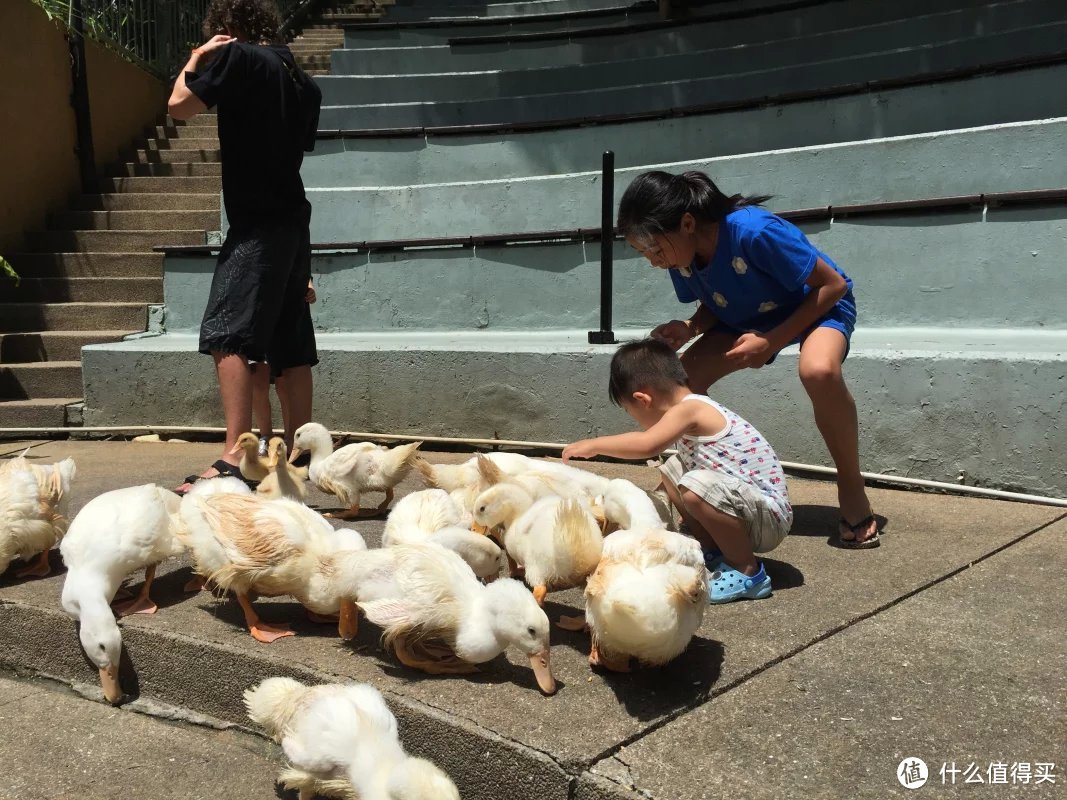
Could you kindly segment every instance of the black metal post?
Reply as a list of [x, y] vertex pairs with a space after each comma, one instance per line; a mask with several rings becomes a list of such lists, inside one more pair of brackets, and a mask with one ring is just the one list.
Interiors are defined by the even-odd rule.
[[600, 329], [588, 333], [588, 341], [592, 344], [613, 344], [617, 341], [612, 330], [613, 272], [614, 222], [614, 151], [607, 151], [603, 153], [602, 168], [601, 270], [600, 277]]
[[72, 0], [71, 30], [68, 34], [68, 47], [71, 59], [72, 82], [71, 103], [75, 117], [77, 140], [77, 153], [83, 193], [92, 194], [98, 191], [91, 123], [84, 34], [83, 5], [81, 0]]

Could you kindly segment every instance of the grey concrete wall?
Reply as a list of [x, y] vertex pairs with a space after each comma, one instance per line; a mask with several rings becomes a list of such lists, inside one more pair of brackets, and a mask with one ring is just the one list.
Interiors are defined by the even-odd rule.
[[[686, 86], [696, 79], [714, 77], [718, 88], [746, 82], [756, 72], [761, 80], [768, 81], [766, 95], [788, 92], [801, 85], [792, 83], [797, 68], [833, 59], [814, 74], [831, 85], [892, 77], [920, 69], [933, 71], [973, 65], [1056, 49], [1063, 40], [1067, 24], [1041, 22], [1029, 27], [1010, 17], [978, 23], [968, 15], [958, 13], [935, 16], [928, 25], [917, 25], [911, 20], [835, 31], [808, 37], [763, 41], [746, 46], [731, 44], [695, 49], [690, 52], [628, 57], [622, 54], [605, 62], [526, 67], [510, 63], [507, 55], [497, 57], [494, 65], [485, 71], [461, 72], [457, 64], [435, 75], [430, 68], [418, 69], [417, 53], [410, 60], [418, 75], [354, 75], [334, 74], [317, 78], [325, 105], [368, 105], [388, 103], [448, 102], [591, 92], [613, 87], [635, 87], [673, 83], [684, 102]], [[1027, 50], [1018, 50], [1023, 41]]]
[[344, 47], [349, 49], [376, 48], [380, 49], [410, 47], [447, 43], [450, 38], [473, 36], [500, 35], [510, 33], [532, 33], [577, 30], [592, 27], [614, 27], [657, 19], [657, 14], [645, 10], [588, 18], [565, 18], [557, 20], [543, 21], [532, 18], [521, 19], [513, 18], [492, 24], [463, 25], [459, 23], [438, 27], [397, 28], [383, 25], [369, 29], [346, 28], [344, 34]]
[[650, 73], [638, 84], [533, 95], [511, 94], [508, 89], [494, 90], [493, 76], [487, 76], [482, 95], [469, 100], [456, 99], [385, 102], [372, 96], [365, 102], [356, 81], [372, 81], [376, 78], [324, 77], [319, 80], [324, 96], [319, 129], [363, 129], [573, 120], [602, 115], [637, 114], [708, 103], [739, 103], [781, 94], [808, 92], [865, 82], [933, 74], [1000, 61], [1060, 51], [1067, 27], [1065, 23], [982, 37], [981, 41], [950, 42], [913, 52], [890, 51], [837, 60], [808, 61], [729, 75], [676, 80]]
[[[615, 206], [634, 177], [647, 169], [664, 169], [675, 173], [694, 168], [709, 173], [726, 192], [774, 194], [768, 206], [775, 210], [1067, 186], [1067, 123], [1066, 119], [940, 133], [659, 164], [652, 162], [615, 171]], [[351, 169], [357, 161], [340, 154], [319, 156], [313, 171], [305, 170], [305, 184], [314, 209], [312, 228], [313, 242], [330, 242], [600, 227], [600, 170], [531, 177], [480, 180], [476, 174], [462, 181], [424, 185], [373, 185], [376, 175], [362, 176]], [[331, 172], [322, 167], [327, 161], [337, 165]], [[325, 185], [313, 182], [316, 177], [332, 182]]]
[[[861, 414], [861, 460], [865, 470], [953, 482], [964, 471], [970, 483], [1067, 497], [1067, 433], [1063, 421], [1067, 342], [1064, 332], [1039, 333], [905, 328], [858, 330], [845, 371]], [[429, 435], [559, 441], [631, 429], [630, 420], [607, 400], [605, 387], [612, 346], [586, 346], [583, 331], [548, 334], [395, 334], [323, 335], [319, 341], [321, 363], [315, 373], [315, 418], [332, 428]], [[194, 335], [173, 335], [84, 348], [86, 425], [139, 424], [221, 425], [211, 360], [196, 353]], [[811, 417], [810, 405], [796, 377], [797, 355], [787, 351], [771, 367], [729, 376], [711, 394], [749, 419], [768, 437], [784, 460], [828, 465], [828, 457]], [[621, 336], [641, 336], [643, 331], [624, 331]]]
[[[336, 49], [330, 58], [332, 75], [397, 75], [549, 67], [623, 61], [731, 47], [737, 63], [744, 63], [754, 45], [776, 41], [776, 46], [797, 48], [800, 41], [809, 41], [813, 46], [830, 41], [820, 34], [849, 30], [870, 49], [880, 49], [887, 41], [926, 42], [973, 35], [976, 29], [1003, 30], [1005, 26], [1057, 19], [1058, 0], [1033, 0], [961, 9], [959, 0], [904, 0], [894, 3], [854, 3], [845, 16], [836, 2], [813, 7], [798, 14], [795, 9], [768, 12], [757, 17], [699, 22], [637, 33], [622, 31], [618, 35], [575, 38], [563, 31], [558, 39], [449, 45], [446, 38], [426, 39], [428, 44], [412, 49], [380, 48], [371, 38], [359, 49]], [[896, 23], [902, 23], [908, 27], [902, 32]], [[473, 36], [486, 35], [473, 30]]]
[[[861, 218], [800, 224], [814, 243], [842, 266], [855, 281], [861, 326], [959, 326], [996, 329], [1028, 328], [1067, 329], [1063, 270], [1067, 260], [1067, 206], [991, 209], [941, 214]], [[312, 267], [320, 299], [313, 311], [319, 331], [372, 331], [394, 329], [454, 331], [489, 330], [538, 330], [597, 327], [599, 295], [599, 243], [535, 244], [314, 255]], [[675, 299], [667, 276], [652, 268], [622, 241], [615, 244], [615, 319], [618, 326], [646, 328], [688, 312]], [[192, 331], [199, 327], [215, 261], [209, 257], [169, 257], [166, 263], [164, 287], [167, 331]]]

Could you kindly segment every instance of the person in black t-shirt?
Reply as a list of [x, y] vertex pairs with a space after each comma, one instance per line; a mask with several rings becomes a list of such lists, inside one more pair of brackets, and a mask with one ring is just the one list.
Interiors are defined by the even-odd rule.
[[177, 491], [184, 493], [197, 478], [238, 473], [239, 456], [230, 453], [241, 433], [251, 430], [253, 386], [266, 393], [272, 376], [287, 412], [285, 438], [291, 450], [294, 431], [312, 418], [312, 368], [318, 361], [308, 299], [310, 291], [310, 212], [300, 175], [303, 152], [313, 150], [322, 92], [296, 64], [288, 47], [277, 43], [278, 16], [269, 0], [212, 0], [203, 28], [209, 41], [194, 50], [185, 68], [178, 76], [169, 103], [169, 115], [181, 121], [216, 106], [222, 161], [224, 207], [229, 228], [219, 256], [201, 329], [199, 350], [215, 359], [227, 431], [224, 455], [201, 475], [191, 475]]

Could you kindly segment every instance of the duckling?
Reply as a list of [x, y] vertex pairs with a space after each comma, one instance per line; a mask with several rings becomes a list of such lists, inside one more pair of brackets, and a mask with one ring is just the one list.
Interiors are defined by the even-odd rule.
[[270, 472], [268, 476], [262, 480], [256, 490], [258, 495], [266, 499], [274, 499], [285, 498], [301, 502], [307, 498], [307, 491], [304, 483], [308, 474], [307, 468], [297, 468], [290, 465], [287, 460], [286, 446], [280, 437], [273, 437], [268, 444], [268, 461]]
[[173, 536], [174, 522], [181, 500], [176, 494], [153, 484], [110, 491], [93, 498], [77, 514], [60, 546], [60, 551], [67, 570], [60, 603], [69, 615], [79, 621], [79, 638], [86, 655], [97, 666], [104, 695], [109, 702], [117, 704], [123, 695], [118, 676], [122, 644], [121, 635], [110, 604], [124, 579], [130, 572], [145, 568], [145, 580], [139, 595], [121, 613], [153, 613], [158, 609], [149, 596], [157, 564], [182, 552], [182, 544]]
[[421, 442], [410, 443], [390, 449], [365, 442], [351, 444], [334, 451], [331, 437], [323, 425], [311, 422], [302, 426], [296, 432], [291, 462], [305, 449], [311, 452], [309, 475], [311, 481], [323, 492], [337, 496], [349, 508], [342, 512], [324, 516], [350, 519], [361, 516], [360, 497], [362, 493], [370, 491], [385, 492], [385, 499], [372, 514], [382, 514], [392, 502], [395, 488], [404, 478], [410, 470]]
[[336, 531], [319, 515], [302, 504], [284, 499], [269, 501], [253, 496], [217, 495], [192, 499], [180, 507], [180, 525], [175, 535], [192, 551], [197, 572], [216, 584], [221, 590], [233, 590], [244, 613], [246, 624], [253, 638], [262, 643], [270, 643], [295, 633], [286, 626], [273, 626], [262, 622], [248, 598], [251, 592], [266, 596], [291, 595], [302, 603], [317, 622], [338, 614], [338, 633], [347, 640], [356, 635], [358, 622], [350, 583], [341, 579], [334, 562], [346, 554], [362, 553], [367, 545], [356, 531]]
[[235, 455], [238, 451], [243, 451], [239, 467], [241, 474], [250, 481], [259, 482], [264, 480], [270, 472], [270, 463], [259, 455], [259, 440], [257, 436], [249, 431], [240, 435], [230, 453]]
[[267, 679], [243, 694], [249, 718], [263, 727], [281, 746], [291, 765], [278, 779], [288, 789], [299, 789], [299, 800], [310, 800], [316, 794], [362, 800], [459, 800], [459, 792], [449, 777], [429, 761], [409, 756], [404, 750], [399, 739], [397, 722], [377, 690], [366, 684], [331, 684], [309, 687], [289, 678], [276, 677]]
[[707, 574], [701, 549], [696, 540], [661, 528], [617, 531], [606, 539], [601, 560], [585, 587], [586, 619], [592, 635], [590, 663], [618, 671], [628, 671], [630, 657], [636, 657], [642, 664], [655, 666], [667, 663], [683, 652], [700, 625], [707, 603]]
[[550, 498], [536, 501], [507, 527], [504, 534], [504, 545], [510, 562], [521, 566], [524, 571], [524, 579], [531, 588], [538, 605], [542, 604], [549, 590], [558, 590], [580, 586], [595, 569], [600, 559], [604, 540], [599, 526], [586, 501], [574, 498]]
[[67, 530], [69, 523], [66, 517], [67, 500], [76, 469], [74, 461], [69, 458], [52, 465], [40, 465], [31, 463], [24, 454], [3, 463], [0, 472], [0, 574], [4, 573], [16, 557], [27, 561], [36, 556], [34, 563], [18, 571], [16, 577], [43, 577], [50, 574], [49, 552]]
[[469, 531], [470, 519], [443, 489], [430, 489], [409, 494], [399, 501], [388, 517], [382, 539], [382, 547], [404, 544], [428, 543], [444, 547], [459, 554], [481, 580], [490, 581], [499, 576], [502, 559], [502, 549], [487, 537]]
[[[527, 655], [540, 688], [549, 695], [555, 691], [555, 681], [551, 673], [548, 618], [526, 588], [517, 581], [505, 578], [486, 584], [480, 583], [465, 562], [452, 551], [428, 545], [405, 545], [368, 551], [358, 565], [361, 574], [352, 576], [358, 588], [358, 604], [368, 620], [384, 628], [385, 639], [404, 665], [433, 674], [452, 674], [476, 671], [475, 665], [493, 659], [511, 645]], [[435, 640], [443, 643], [443, 648], [431, 643]]]

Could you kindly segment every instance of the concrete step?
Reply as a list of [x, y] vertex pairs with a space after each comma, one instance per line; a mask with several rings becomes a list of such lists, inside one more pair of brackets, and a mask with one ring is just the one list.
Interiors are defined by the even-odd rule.
[[0, 303], [0, 332], [29, 332], [45, 330], [82, 331], [115, 330], [145, 331], [147, 319], [147, 309], [145, 303]]
[[157, 278], [163, 275], [164, 254], [160, 253], [47, 252], [43, 253], [21, 253], [10, 255], [8, 259], [23, 278], [72, 277], [148, 277]]
[[[198, 193], [178, 192], [148, 192], [121, 192], [79, 196], [72, 204], [72, 210], [87, 211], [212, 211], [218, 212], [221, 206], [220, 194], [215, 191]], [[197, 179], [168, 179], [174, 181]]]
[[75, 278], [55, 277], [51, 278], [23, 278], [18, 287], [11, 292], [8, 299], [14, 302], [36, 302], [40, 303], [69, 302], [130, 302], [163, 303], [163, 277], [79, 277]]
[[184, 151], [193, 150], [209, 152], [219, 151], [219, 140], [217, 135], [212, 137], [198, 138], [191, 137], [157, 138], [147, 140], [140, 149], [150, 151]]
[[100, 180], [100, 187], [107, 193], [123, 193], [127, 195], [136, 193], [189, 195], [220, 194], [222, 187], [221, 177], [206, 176], [204, 177], [143, 177], [105, 178]]
[[127, 162], [112, 169], [110, 173], [112, 177], [222, 177], [222, 167], [221, 162], [187, 163], [139, 163]]
[[309, 69], [305, 68], [306, 73], [311, 76], [319, 76], [331, 74], [329, 69]]
[[176, 120], [168, 116], [163, 117], [156, 123], [169, 128], [180, 128], [192, 131], [202, 130], [207, 131], [212, 130], [217, 131], [217, 117], [213, 115], [209, 116], [200, 116], [187, 120]]
[[141, 210], [85, 211], [64, 212], [50, 217], [50, 228], [60, 231], [153, 231], [176, 230], [221, 230], [221, 218], [218, 210]]
[[157, 139], [173, 140], [178, 139], [198, 139], [209, 142], [209, 147], [218, 147], [217, 125], [189, 126], [157, 125], [148, 129], [151, 136]]
[[69, 252], [118, 253], [151, 253], [153, 247], [164, 245], [198, 245], [206, 243], [205, 230], [173, 230], [150, 231], [46, 231], [30, 232], [26, 234], [30, 249], [38, 252], [63, 253]]
[[0, 363], [0, 399], [64, 398], [82, 395], [82, 374], [80, 361], [60, 361], [5, 365]]
[[137, 163], [148, 164], [172, 164], [205, 163], [217, 163], [221, 161], [221, 150], [216, 147], [213, 148], [183, 150], [185, 149], [136, 149], [134, 156]]
[[14, 400], [0, 401], [0, 429], [7, 428], [61, 428], [67, 426], [67, 406], [81, 401], [80, 392], [78, 397], [54, 398], [39, 398], [27, 400]]
[[117, 330], [113, 331], [44, 331], [13, 333], [0, 333], [0, 363], [6, 364], [49, 361], [76, 361], [81, 359], [81, 348], [89, 344], [118, 342], [135, 331]]

